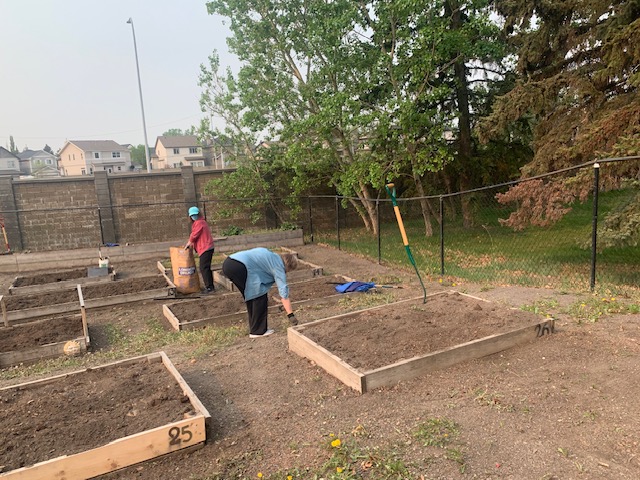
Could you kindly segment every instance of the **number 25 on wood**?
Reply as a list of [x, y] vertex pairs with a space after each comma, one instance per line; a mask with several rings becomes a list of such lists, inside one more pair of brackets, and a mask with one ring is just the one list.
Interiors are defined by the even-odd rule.
[[176, 426], [169, 429], [168, 434], [170, 438], [169, 445], [173, 446], [178, 445], [182, 443], [186, 443], [190, 442], [193, 437], [192, 433], [189, 429], [188, 425], [180, 428]]

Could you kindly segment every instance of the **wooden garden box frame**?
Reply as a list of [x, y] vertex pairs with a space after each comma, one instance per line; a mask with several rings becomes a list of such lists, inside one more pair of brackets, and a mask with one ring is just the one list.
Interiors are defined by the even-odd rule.
[[[62, 341], [25, 349], [6, 352], [0, 352], [0, 368], [23, 364], [33, 363], [45, 359], [56, 358], [65, 355], [65, 345], [69, 342], [76, 342], [80, 348], [80, 353], [85, 354], [90, 345], [90, 340], [87, 323], [86, 310], [80, 288], [78, 287], [80, 302], [80, 311], [83, 333], [81, 337], [67, 339]], [[35, 321], [12, 326], [5, 323], [5, 328], [15, 329], [20, 328], [26, 325], [42, 323], [43, 324], [51, 320], [51, 318], [42, 318]]]
[[[181, 321], [170, 308], [174, 305], [179, 305], [179, 303], [172, 303], [170, 304], [163, 304], [163, 314], [173, 328], [178, 331], [185, 330], [192, 330], [205, 327], [209, 325], [216, 325], [228, 321], [241, 321], [247, 318], [246, 308], [237, 312], [189, 321]], [[337, 293], [333, 295], [291, 302], [294, 309], [303, 306], [333, 302], [350, 295], [359, 293], [357, 292], [351, 292], [343, 294]], [[269, 313], [276, 313], [280, 310], [280, 305], [268, 307]], [[339, 275], [330, 277], [341, 277], [345, 283], [353, 280], [347, 277]], [[296, 282], [289, 284], [290, 286], [307, 281], [311, 281], [315, 279], [308, 279], [301, 282]], [[230, 293], [223, 295], [238, 295], [238, 292]], [[212, 297], [213, 300], [220, 297]]]
[[111, 282], [116, 280], [116, 271], [112, 269], [107, 275], [94, 277], [80, 277], [73, 279], [57, 282], [52, 282], [38, 285], [34, 285], [19, 287], [14, 286], [20, 277], [16, 277], [9, 288], [9, 295], [17, 295], [37, 293], [42, 293], [63, 290], [73, 288], [78, 284], [85, 285], [91, 285]]
[[[356, 315], [366, 311], [393, 308], [400, 304], [422, 300], [422, 296], [388, 304], [330, 317], [305, 324], [288, 328], [288, 344], [291, 351], [312, 361], [348, 386], [361, 393], [377, 388], [394, 385], [402, 381], [414, 378], [439, 369], [446, 368], [455, 364], [493, 354], [523, 343], [554, 332], [555, 319], [548, 318], [535, 324], [463, 343], [409, 359], [405, 359], [392, 364], [371, 370], [363, 371], [354, 367], [304, 335], [304, 330], [316, 324]], [[492, 303], [487, 300], [462, 293], [458, 294], [483, 302]], [[448, 291], [428, 295], [427, 298], [459, 292]]]
[[[0, 479], [24, 480], [64, 478], [66, 480], [77, 480], [90, 478], [101, 475], [180, 450], [201, 448], [207, 440], [207, 429], [210, 422], [210, 414], [173, 365], [164, 351], [124, 360], [89, 369], [107, 371], [115, 366], [122, 365], [130, 365], [144, 362], [155, 363], [162, 362], [195, 409], [195, 415], [190, 417], [118, 439], [99, 447], [74, 454], [62, 456], [0, 474]], [[0, 389], [0, 393], [13, 389], [25, 389], [32, 388], [44, 383], [64, 382], [64, 378], [90, 370], [84, 369], [74, 372], [60, 375]]]
[[[3, 296], [0, 296], [0, 304], [5, 325], [21, 323], [42, 317], [71, 312], [81, 307], [77, 301], [38, 307], [19, 310], [7, 311]], [[161, 275], [167, 283], [166, 287], [158, 288], [146, 291], [85, 300], [86, 308], [95, 308], [152, 299], [162, 296], [171, 297], [175, 297], [176, 293], [176, 288], [172, 281], [165, 275]], [[77, 285], [80, 289], [83, 285]]]

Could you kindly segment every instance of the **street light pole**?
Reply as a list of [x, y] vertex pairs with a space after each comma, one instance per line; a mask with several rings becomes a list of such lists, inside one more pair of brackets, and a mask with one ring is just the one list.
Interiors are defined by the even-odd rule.
[[139, 90], [141, 108], [143, 127], [144, 138], [145, 144], [145, 155], [147, 167], [147, 172], [151, 172], [151, 165], [150, 160], [145, 117], [143, 99], [141, 83], [139, 67], [137, 49], [136, 41], [135, 32], [134, 26], [132, 18], [129, 18], [127, 23], [131, 24], [133, 37], [137, 74]]

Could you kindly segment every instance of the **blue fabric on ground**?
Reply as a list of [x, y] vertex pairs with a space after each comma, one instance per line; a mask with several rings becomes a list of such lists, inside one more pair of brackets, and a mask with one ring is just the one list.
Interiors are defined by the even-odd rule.
[[375, 283], [370, 283], [355, 281], [349, 282], [344, 284], [338, 285], [335, 288], [337, 292], [341, 293], [354, 292], [352, 291], [365, 292], [370, 289], [375, 287]]

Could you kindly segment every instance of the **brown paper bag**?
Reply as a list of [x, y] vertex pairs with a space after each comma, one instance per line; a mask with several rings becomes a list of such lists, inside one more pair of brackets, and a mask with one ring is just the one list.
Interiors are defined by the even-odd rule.
[[194, 258], [192, 249], [185, 250], [183, 247], [170, 247], [170, 255], [172, 267], [173, 278], [173, 282], [178, 292], [185, 294], [200, 292], [200, 281]]

